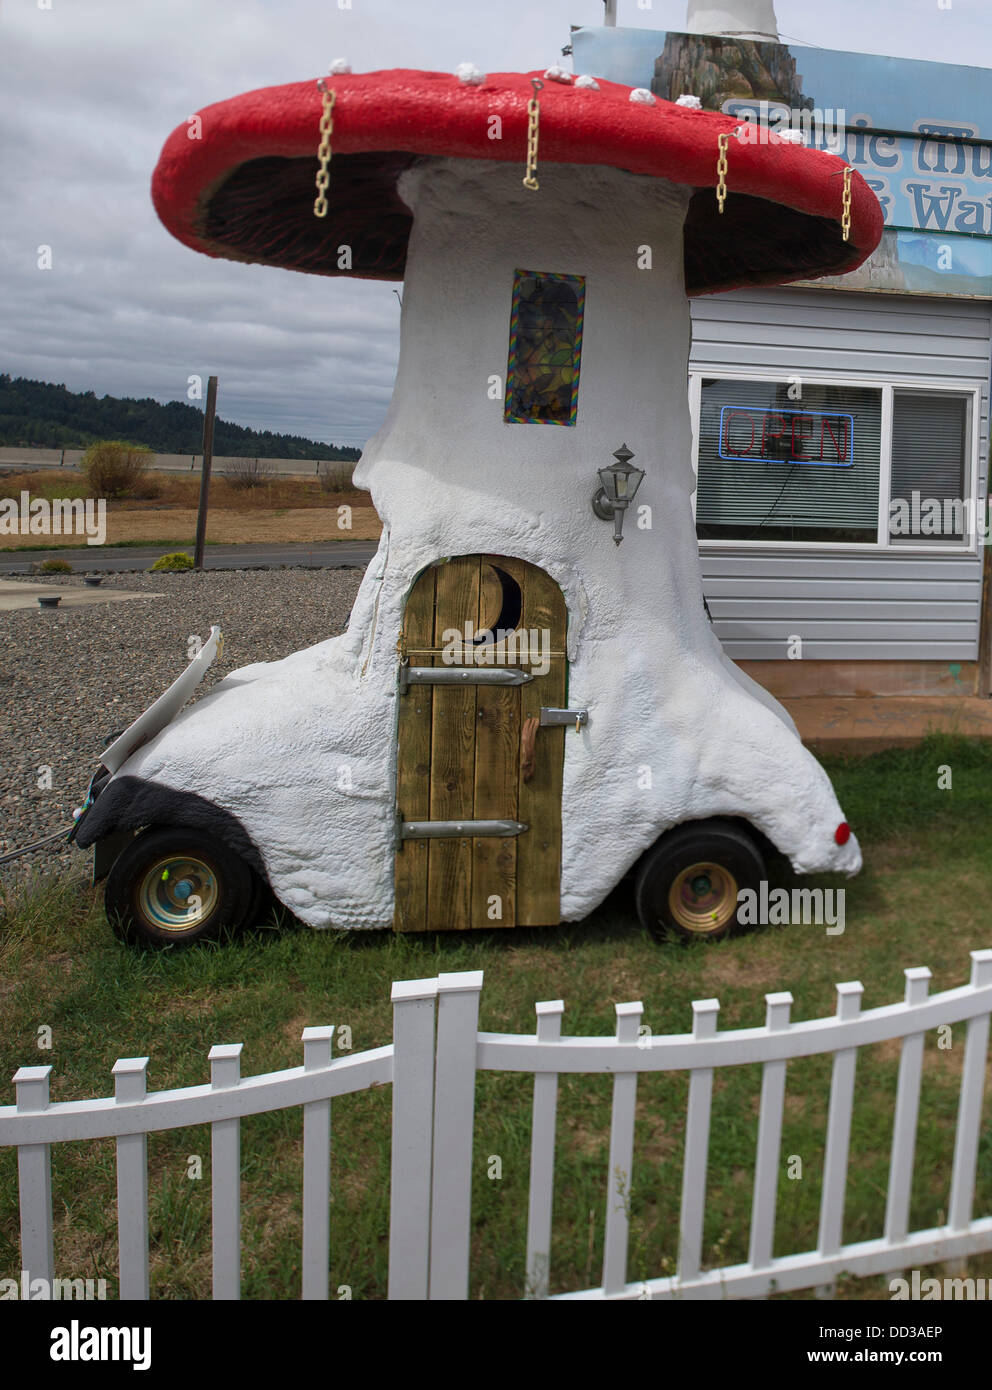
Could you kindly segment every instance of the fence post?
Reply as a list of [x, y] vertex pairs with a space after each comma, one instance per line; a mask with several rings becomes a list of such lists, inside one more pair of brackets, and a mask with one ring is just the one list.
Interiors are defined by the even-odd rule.
[[443, 973], [438, 977], [438, 1019], [434, 1104], [434, 1124], [429, 1299], [462, 1300], [468, 1299], [470, 1246], [473, 1133], [479, 1001], [483, 980], [482, 971]]
[[428, 1293], [430, 1254], [431, 1177], [434, 1093], [434, 1027], [438, 981], [434, 979], [393, 982], [391, 996], [393, 1007], [393, 1078], [388, 1295], [389, 1300], [426, 1300]]
[[[533, 1103], [527, 1241], [525, 1298], [544, 1299], [548, 1297], [553, 1197], [555, 1142], [558, 1084], [557, 1071], [535, 1073]], [[537, 1021], [537, 1039], [541, 1044], [560, 1041], [564, 1001], [538, 1002], [535, 1006]]]
[[[684, 1159], [679, 1241], [678, 1282], [687, 1282], [698, 1277], [700, 1270], [713, 1078], [713, 1068], [692, 1068], [690, 1076]], [[713, 1037], [716, 1033], [720, 1005], [717, 999], [693, 1001], [693, 1037], [697, 1040]]]
[[[331, 1100], [309, 1102], [303, 1108], [303, 1199], [302, 1296], [304, 1300], [327, 1300], [329, 1280], [329, 1217], [331, 1138]], [[334, 1026], [304, 1028], [301, 1039], [304, 1047], [304, 1068], [308, 1073], [331, 1065]]]
[[[778, 1179], [779, 1173], [787, 1060], [768, 1061], [763, 1065], [750, 1237], [749, 1262], [755, 1269], [767, 1266], [773, 1258]], [[778, 1032], [788, 1029], [793, 996], [788, 992], [766, 994], [766, 1031]]]
[[[50, 1147], [47, 1143], [18, 1146], [18, 1171], [20, 1220], [21, 1266], [29, 1281], [34, 1278], [47, 1280], [50, 1298], [54, 1273]], [[18, 1113], [35, 1113], [45, 1111], [49, 1105], [49, 1078], [53, 1068], [45, 1066], [19, 1068], [12, 1079], [16, 1088], [16, 1105]]]
[[[147, 1135], [143, 1132], [118, 1136], [116, 1141], [119, 1268], [119, 1295], [121, 1300], [148, 1300], [149, 1294], [148, 1241], [147, 1146]], [[115, 1080], [115, 1104], [141, 1103], [146, 1095], [148, 1057], [119, 1059], [111, 1070]]]
[[[212, 1225], [213, 1300], [238, 1300], [240, 1296], [240, 1120], [236, 1117], [211, 1123]], [[212, 1046], [208, 1055], [211, 1066], [211, 1085], [214, 1090], [235, 1089], [239, 1085], [242, 1044]]]
[[[841, 1249], [857, 1052], [856, 1048], [839, 1049], [834, 1055], [832, 1072], [819, 1226], [818, 1250], [821, 1257], [830, 1257]], [[838, 1020], [845, 1021], [856, 1018], [860, 1014], [863, 986], [859, 981], [836, 984]], [[816, 1297], [827, 1298], [833, 1297], [834, 1281], [816, 1287]]]
[[[634, 1070], [614, 1074], [611, 1114], [607, 1203], [604, 1238], [603, 1287], [607, 1295], [622, 1291], [627, 1281], [627, 1264], [633, 1160], [633, 1145], [638, 1072]], [[615, 1005], [616, 1021], [616, 1042], [621, 1045], [635, 1045], [638, 1040], [643, 1004], [638, 1001]]]
[[[885, 1239], [890, 1245], [904, 1241], [908, 1233], [912, 1180], [917, 1132], [924, 1039], [923, 1032], [905, 1035], [901, 1047], [885, 1216]], [[904, 1002], [908, 1009], [923, 1003], [927, 998], [931, 973], [927, 967], [904, 969], [905, 985]]]
[[[989, 1042], [990, 1018], [988, 1013], [970, 1018], [968, 1022], [957, 1119], [954, 1155], [948, 1211], [948, 1225], [952, 1231], [965, 1231], [971, 1222], [981, 1121], [984, 1075]], [[992, 949], [970, 952], [972, 962], [971, 987], [976, 990], [992, 985]]]

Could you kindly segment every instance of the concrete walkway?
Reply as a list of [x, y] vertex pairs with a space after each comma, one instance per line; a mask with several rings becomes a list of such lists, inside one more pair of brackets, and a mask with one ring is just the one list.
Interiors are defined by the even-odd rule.
[[38, 597], [57, 594], [61, 601], [58, 608], [78, 607], [118, 601], [164, 598], [164, 593], [134, 592], [98, 587], [74, 587], [37, 584], [0, 578], [0, 611], [10, 611], [20, 609], [36, 609], [43, 612], [38, 603]]
[[787, 697], [781, 701], [795, 721], [804, 742], [815, 751], [835, 753], [869, 753], [896, 746], [907, 746], [920, 742], [930, 731], [992, 738], [992, 700], [973, 697], [886, 696], [882, 697]]

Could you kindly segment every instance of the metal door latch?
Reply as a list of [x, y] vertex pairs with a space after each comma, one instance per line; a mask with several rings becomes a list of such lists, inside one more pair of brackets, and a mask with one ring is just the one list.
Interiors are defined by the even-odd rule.
[[566, 726], [574, 723], [577, 733], [581, 726], [588, 723], [588, 712], [586, 708], [576, 709], [566, 709], [542, 707], [540, 711], [540, 727]]
[[528, 824], [511, 819], [467, 820], [431, 820], [407, 821], [398, 813], [395, 820], [395, 841], [397, 849], [401, 849], [404, 842], [410, 840], [471, 838], [508, 838], [518, 836], [529, 829]]
[[532, 674], [516, 668], [456, 667], [413, 667], [405, 660], [400, 663], [399, 674], [399, 690], [401, 695], [406, 693], [410, 685], [457, 686], [519, 686], [530, 683], [534, 678]]

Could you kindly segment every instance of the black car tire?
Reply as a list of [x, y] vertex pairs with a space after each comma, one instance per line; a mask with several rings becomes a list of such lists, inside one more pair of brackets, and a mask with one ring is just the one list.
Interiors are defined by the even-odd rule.
[[244, 860], [228, 846], [200, 832], [176, 827], [152, 827], [139, 834], [116, 859], [107, 877], [104, 900], [108, 918], [121, 939], [129, 943], [155, 947], [182, 946], [198, 941], [216, 940], [247, 925], [258, 908], [260, 897], [258, 877]]
[[737, 924], [739, 892], [746, 889], [757, 891], [767, 872], [763, 856], [756, 843], [739, 822], [717, 818], [684, 823], [665, 834], [643, 857], [635, 879], [635, 902], [639, 920], [654, 936], [663, 937], [672, 931], [687, 939], [719, 940], [731, 933]]

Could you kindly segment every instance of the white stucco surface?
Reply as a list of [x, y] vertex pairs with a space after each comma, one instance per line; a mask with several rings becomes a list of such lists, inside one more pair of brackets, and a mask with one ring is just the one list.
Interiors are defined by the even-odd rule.
[[[280, 661], [237, 670], [129, 760], [121, 771], [213, 799], [238, 816], [259, 849], [277, 896], [311, 926], [357, 929], [386, 926], [392, 919], [397, 644], [406, 594], [423, 567], [445, 556], [485, 552], [515, 556], [545, 568], [563, 590], [569, 613], [569, 704], [589, 708], [589, 726], [565, 736], [561, 917], [579, 919], [595, 907], [646, 847], [675, 822], [723, 814], [745, 816], [787, 854], [797, 870], [856, 872], [862, 862], [855, 838], [838, 848], [833, 834], [843, 815], [826, 774], [801, 744], [785, 711], [726, 658], [705, 617], [690, 499], [693, 481], [686, 385], [690, 317], [682, 285], [682, 226], [689, 190], [603, 168], [540, 166], [540, 192], [524, 190], [517, 164], [431, 160], [405, 173], [400, 190], [415, 212], [403, 300], [401, 353], [395, 389], [384, 425], [364, 451], [355, 482], [369, 489], [385, 527], [379, 551], [365, 575], [346, 634]], [[504, 424], [502, 400], [513, 277], [517, 268], [586, 276], [586, 304], [577, 422], [574, 427]], [[590, 509], [596, 474], [623, 442], [646, 473], [636, 504], [650, 507], [650, 529], [629, 513], [621, 547]]]

